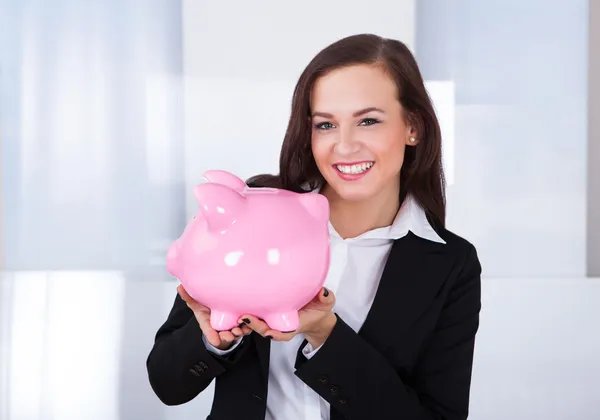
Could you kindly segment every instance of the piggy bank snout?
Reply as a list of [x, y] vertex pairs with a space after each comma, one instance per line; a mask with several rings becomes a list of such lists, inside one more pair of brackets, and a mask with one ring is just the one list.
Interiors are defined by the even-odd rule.
[[173, 242], [168, 249], [166, 261], [167, 270], [172, 276], [178, 277], [178, 267], [179, 263], [178, 258], [178, 246], [177, 242]]

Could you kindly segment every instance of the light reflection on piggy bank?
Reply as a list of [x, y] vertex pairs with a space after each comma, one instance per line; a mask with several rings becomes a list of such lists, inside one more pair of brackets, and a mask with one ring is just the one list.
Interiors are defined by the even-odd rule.
[[229, 330], [238, 325], [239, 316], [248, 313], [263, 319], [273, 330], [292, 331], [299, 327], [298, 310], [317, 295], [324, 283], [329, 266], [329, 234], [328, 230], [329, 208], [327, 199], [320, 194], [310, 193], [300, 194], [278, 189], [248, 187], [241, 179], [225, 171], [208, 171], [204, 175], [208, 182], [195, 187], [194, 194], [200, 209], [182, 232], [182, 236], [169, 247], [167, 258], [167, 270], [180, 281], [188, 293], [197, 301], [211, 309], [211, 326], [218, 331]]

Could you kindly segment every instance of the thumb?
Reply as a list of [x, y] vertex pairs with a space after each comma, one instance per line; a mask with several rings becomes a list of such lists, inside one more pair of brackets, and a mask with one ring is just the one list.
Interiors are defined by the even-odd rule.
[[195, 301], [187, 292], [183, 286], [181, 284], [177, 286], [177, 291], [180, 296], [187, 304], [191, 304], [195, 302]]
[[210, 344], [215, 347], [219, 347], [222, 341], [218, 332], [212, 328], [210, 324], [209, 317], [206, 313], [196, 317], [202, 332]]
[[193, 312], [197, 312], [206, 310], [205, 306], [199, 303], [191, 297], [183, 287], [184, 286], [180, 285], [176, 288], [179, 294], [182, 299]]

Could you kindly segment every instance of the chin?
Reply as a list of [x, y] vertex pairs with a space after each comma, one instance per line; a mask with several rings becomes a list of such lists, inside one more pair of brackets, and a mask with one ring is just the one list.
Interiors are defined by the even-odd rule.
[[361, 185], [357, 183], [353, 185], [345, 182], [341, 182], [337, 181], [329, 184], [331, 188], [339, 198], [345, 201], [358, 202], [367, 200], [376, 195], [375, 188], [371, 185]]

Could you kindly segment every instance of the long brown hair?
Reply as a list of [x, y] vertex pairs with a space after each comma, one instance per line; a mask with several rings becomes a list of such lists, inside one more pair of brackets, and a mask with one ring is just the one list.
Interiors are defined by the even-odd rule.
[[441, 130], [431, 101], [424, 85], [423, 79], [415, 59], [409, 49], [400, 41], [384, 38], [371, 34], [360, 34], [344, 38], [330, 45], [318, 53], [308, 65], [301, 75], [294, 90], [290, 116], [280, 155], [279, 175], [259, 175], [248, 179], [248, 185], [255, 186], [281, 188], [297, 192], [305, 191], [304, 186], [309, 185], [311, 189], [323, 184], [324, 180], [317, 167], [311, 152], [311, 121], [310, 96], [316, 80], [325, 74], [339, 68], [361, 64], [381, 65], [395, 82], [399, 101], [404, 109], [407, 122], [416, 130], [420, 142], [415, 146], [406, 147], [404, 161], [400, 176], [400, 193], [401, 202], [408, 193], [423, 207], [429, 220], [438, 228], [445, 227], [445, 182], [441, 158]]

